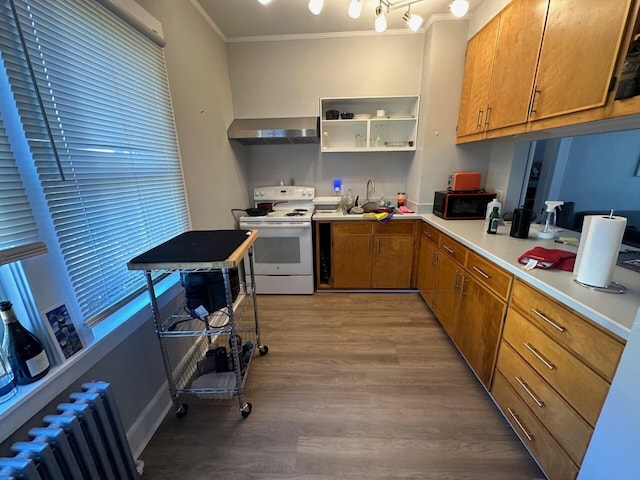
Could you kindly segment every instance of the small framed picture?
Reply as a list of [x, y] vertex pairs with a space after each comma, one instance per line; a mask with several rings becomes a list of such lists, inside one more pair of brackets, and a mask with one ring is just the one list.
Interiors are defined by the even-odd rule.
[[83, 348], [82, 343], [68, 310], [65, 304], [61, 304], [47, 310], [44, 314], [55, 337], [57, 345], [64, 359], [69, 358]]

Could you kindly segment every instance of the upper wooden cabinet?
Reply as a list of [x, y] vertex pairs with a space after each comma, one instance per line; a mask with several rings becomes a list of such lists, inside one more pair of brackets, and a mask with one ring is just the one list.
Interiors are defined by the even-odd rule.
[[499, 23], [499, 17], [496, 17], [473, 37], [468, 41], [465, 63], [465, 69], [457, 132], [458, 136], [463, 136], [478, 133], [486, 129], [485, 123], [495, 46]]
[[549, 0], [517, 0], [510, 3], [500, 14], [499, 34], [497, 39], [488, 106], [487, 129], [494, 129], [526, 123], [528, 119], [529, 107], [534, 84], [538, 54], [540, 50]]
[[513, 0], [477, 34], [468, 41], [457, 134], [458, 143], [566, 125], [605, 117], [604, 107], [608, 100], [630, 11], [631, 0], [613, 0], [606, 2], [598, 0]]
[[540, 119], [581, 110], [602, 106], [606, 103], [619, 50], [624, 33], [631, 0], [551, 0], [539, 60], [531, 119]]
[[484, 131], [527, 122], [536, 69], [537, 59], [541, 43], [549, 0], [513, 0], [499, 15], [495, 17], [473, 37], [468, 41], [458, 126], [458, 136], [462, 136], [480, 133]]

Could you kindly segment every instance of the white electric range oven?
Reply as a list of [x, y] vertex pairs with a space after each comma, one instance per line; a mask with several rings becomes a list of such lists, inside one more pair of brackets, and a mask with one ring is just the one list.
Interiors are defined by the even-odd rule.
[[274, 209], [265, 216], [243, 216], [239, 218], [240, 229], [257, 229], [258, 235], [254, 244], [254, 270], [257, 294], [312, 294], [315, 289], [313, 273], [312, 218], [314, 208], [313, 199], [316, 191], [313, 187], [297, 186], [270, 186], [254, 188], [254, 197], [256, 209], [260, 203], [272, 203]]

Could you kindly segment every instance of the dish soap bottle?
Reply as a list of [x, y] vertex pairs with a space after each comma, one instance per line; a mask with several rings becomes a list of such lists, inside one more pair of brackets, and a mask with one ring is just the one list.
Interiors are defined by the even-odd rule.
[[543, 239], [553, 239], [556, 234], [556, 208], [560, 207], [564, 205], [564, 201], [545, 201], [547, 208], [542, 220], [541, 230], [538, 232], [537, 237]]
[[494, 206], [492, 211], [489, 217], [489, 222], [487, 230], [487, 233], [492, 234], [497, 234], [498, 226], [500, 222], [500, 216], [499, 207]]

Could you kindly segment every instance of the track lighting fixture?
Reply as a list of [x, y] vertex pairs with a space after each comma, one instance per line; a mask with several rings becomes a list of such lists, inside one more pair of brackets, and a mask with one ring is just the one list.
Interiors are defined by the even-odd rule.
[[315, 15], [319, 15], [321, 13], [323, 6], [324, 0], [310, 0], [308, 4], [308, 7], [311, 13]]
[[[421, 2], [426, 0], [379, 0], [379, 5], [375, 7], [375, 19], [374, 24], [376, 32], [381, 33], [387, 29], [387, 14], [391, 11], [406, 7], [407, 9], [402, 17], [410, 29], [417, 33], [425, 20], [419, 15], [411, 13], [411, 5]], [[469, 4], [468, 0], [452, 0], [449, 6], [451, 13], [456, 17], [463, 17], [469, 11]], [[364, 0], [350, 0], [348, 11], [350, 17], [356, 19], [361, 16]], [[319, 15], [323, 8], [324, 0], [309, 0], [308, 5], [309, 10], [312, 14]], [[258, 0], [261, 4], [266, 5], [273, 0]]]
[[376, 16], [374, 24], [377, 33], [381, 33], [385, 31], [387, 27], [386, 15], [383, 11], [381, 3], [380, 6], [376, 7], [376, 11], [375, 12]]
[[412, 31], [416, 32], [421, 26], [424, 20], [421, 16], [414, 14], [410, 13], [410, 4], [409, 7], [403, 15], [403, 19], [407, 24]]
[[356, 19], [360, 17], [362, 11], [363, 1], [364, 0], [351, 0], [350, 5], [349, 3], [348, 13], [350, 17]]
[[469, 4], [467, 0], [453, 0], [449, 7], [452, 14], [457, 17], [461, 17], [465, 15], [469, 8]]

